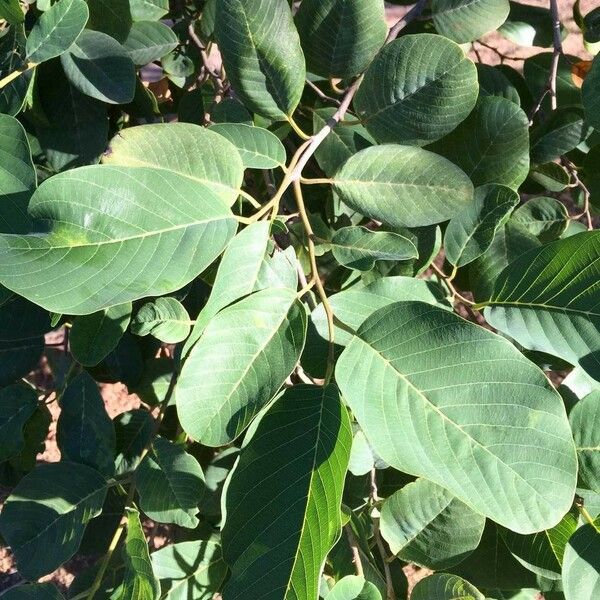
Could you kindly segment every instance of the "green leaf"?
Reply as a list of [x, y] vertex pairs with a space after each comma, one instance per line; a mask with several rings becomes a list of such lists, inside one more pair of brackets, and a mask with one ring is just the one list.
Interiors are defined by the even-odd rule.
[[189, 334], [192, 323], [186, 310], [179, 301], [171, 297], [162, 297], [143, 305], [132, 320], [131, 327], [132, 333], [141, 336], [152, 335], [164, 343], [173, 344], [183, 341]]
[[123, 45], [129, 56], [135, 65], [139, 66], [143, 66], [162, 58], [170, 52], [178, 45], [179, 41], [173, 30], [163, 23], [151, 21], [141, 21], [133, 24]]
[[87, 372], [82, 372], [69, 382], [60, 400], [61, 412], [58, 419], [57, 428], [57, 439], [62, 459], [86, 465], [95, 469], [107, 477], [111, 476], [115, 469], [114, 461], [115, 451], [115, 432], [113, 424], [107, 414], [104, 402], [96, 383]]
[[89, 20], [86, 28], [102, 32], [109, 35], [122, 44], [126, 40], [132, 26], [132, 18], [129, 4], [129, 0], [86, 0], [89, 11]]
[[[580, 61], [576, 56], [561, 54], [559, 58], [556, 81], [557, 103], [559, 107], [571, 105], [581, 105], [581, 91], [574, 81], [572, 75], [572, 65]], [[553, 52], [544, 52], [527, 59], [523, 62], [523, 75], [534, 99], [540, 98], [546, 88], [552, 66]], [[550, 112], [550, 104], [547, 97], [545, 102], [541, 105], [542, 110]], [[552, 24], [551, 18], [548, 24]]]
[[198, 461], [181, 446], [161, 437], [156, 437], [149, 452], [136, 470], [135, 479], [140, 499], [140, 508], [150, 518], [161, 523], [170, 523], [190, 528], [196, 527], [199, 523], [197, 516], [199, 502], [204, 488], [204, 476]]
[[376, 586], [361, 576], [355, 576], [349, 575], [339, 580], [329, 592], [325, 596], [325, 600], [381, 600], [382, 596]]
[[237, 96], [249, 110], [272, 120], [286, 120], [292, 115], [300, 100], [304, 86], [306, 72], [304, 59], [298, 34], [294, 25], [290, 8], [286, 0], [220, 0], [216, 5], [215, 33], [226, 71]]
[[587, 155], [584, 164], [585, 174], [585, 180], [590, 192], [592, 203], [596, 206], [600, 205], [600, 172], [597, 168], [598, 161], [600, 161], [600, 145], [591, 149]]
[[20, 385], [13, 385], [8, 387], [0, 389], [0, 463], [1, 463], [20, 453], [25, 444], [23, 429], [26, 424], [35, 411], [38, 405], [37, 396], [33, 389]]
[[381, 534], [388, 544], [392, 553], [404, 561], [411, 562], [435, 570], [443, 570], [460, 562], [469, 556], [477, 547], [481, 539], [485, 523], [485, 517], [475, 512], [445, 489], [425, 479], [420, 479], [405, 486], [386, 499], [381, 510]]
[[514, 43], [521, 46], [536, 46], [547, 47], [552, 45], [553, 41], [553, 32], [551, 12], [548, 8], [537, 6], [533, 6], [511, 1], [510, 4], [510, 11], [506, 22], [499, 28], [499, 32], [505, 37]]
[[458, 576], [444, 573], [439, 573], [428, 576], [418, 582], [415, 586], [411, 596], [411, 600], [485, 600], [484, 596], [471, 584]]
[[209, 128], [214, 132], [218, 133], [234, 144], [240, 154], [245, 168], [262, 169], [274, 169], [286, 164], [286, 152], [281, 140], [268, 130], [260, 127], [251, 126], [241, 123], [218, 123]]
[[445, 158], [419, 148], [395, 145], [384, 145], [365, 149], [352, 156], [335, 175], [333, 184], [344, 203], [366, 216], [383, 222], [394, 227], [416, 227], [443, 222], [451, 218], [473, 200], [473, 186], [467, 175]]
[[498, 29], [507, 19], [510, 8], [508, 0], [432, 0], [431, 9], [434, 24], [438, 32], [456, 42], [461, 44], [475, 40], [487, 33]]
[[[97, 166], [81, 168], [56, 175], [43, 183], [33, 196], [29, 208], [32, 217], [49, 220], [53, 227], [46, 235], [0, 235], [0, 283], [51, 311], [66, 314], [86, 314], [144, 297], [169, 293], [186, 285], [208, 266], [223, 250], [234, 234], [237, 224], [228, 208], [209, 187], [165, 170], [142, 168]], [[43, 279], [38, 276], [40, 269], [46, 273]], [[189, 258], [185, 261], [179, 260], [182, 253]]]
[[87, 4], [82, 0], [59, 0], [48, 10], [41, 15], [34, 25], [27, 39], [26, 48], [27, 60], [37, 64], [58, 56], [67, 50], [78, 38], [85, 26], [89, 15]]
[[596, 527], [590, 524], [585, 524], [576, 531], [569, 540], [565, 553], [562, 571], [562, 578], [565, 600], [594, 600], [600, 593], [600, 534]]
[[496, 66], [492, 66], [481, 63], [476, 63], [480, 88], [480, 96], [493, 96], [502, 97], [512, 101], [520, 107], [521, 101], [518, 90], [501, 69]]
[[514, 213], [512, 218], [514, 222], [518, 223], [543, 242], [551, 241], [560, 237], [566, 229], [569, 222], [569, 214], [564, 204], [556, 199], [548, 197], [537, 197], [529, 200], [518, 208]]
[[[315, 158], [321, 168], [328, 176], [332, 176], [348, 159], [360, 150], [374, 144], [374, 141], [363, 125], [351, 125], [347, 124], [334, 127], [331, 132], [318, 147], [315, 153]], [[336, 112], [336, 108], [327, 107], [313, 110], [313, 133], [318, 133], [328, 122]]]
[[125, 543], [122, 548], [122, 555], [125, 566], [123, 581], [116, 596], [117, 600], [158, 600], [160, 593], [160, 585], [154, 573], [143, 529], [141, 525], [138, 510], [128, 509], [127, 514], [127, 533]]
[[[263, 406], [272, 399], [293, 370], [303, 349], [306, 331], [306, 312], [298, 301], [294, 290], [272, 288], [257, 292], [220, 311], [207, 325], [200, 339], [192, 349], [184, 365], [176, 387], [176, 399], [179, 418], [184, 429], [190, 436], [208, 446], [222, 446], [234, 440], [246, 427]], [[215, 364], [214, 356], [220, 357]]]
[[195, 540], [168, 545], [151, 554], [151, 559], [155, 575], [160, 580], [161, 590], [161, 600], [187, 600], [192, 597], [196, 600], [211, 600], [219, 589], [228, 569], [222, 559], [220, 547], [213, 541]]
[[139, 464], [142, 453], [149, 443], [155, 431], [155, 422], [150, 413], [144, 409], [135, 409], [118, 414], [114, 421], [116, 440], [115, 474], [120, 475], [135, 470]]
[[270, 223], [261, 221], [247, 227], [234, 237], [224, 253], [208, 300], [199, 315], [190, 336], [186, 342], [182, 352], [183, 356], [187, 356], [194, 343], [198, 340], [209, 321], [222, 309], [243, 297], [269, 287], [297, 289], [297, 280], [294, 267], [294, 280], [288, 281], [284, 271], [277, 270], [276, 256], [284, 253], [276, 253], [271, 260], [268, 251]]
[[63, 597], [54, 585], [50, 583], [35, 583], [31, 584], [24, 584], [12, 587], [5, 591], [1, 596], [3, 600], [63, 600]]
[[[343, 394], [373, 448], [382, 459], [402, 472], [425, 477], [447, 489], [473, 509], [517, 532], [530, 533], [556, 525], [573, 500], [577, 467], [574, 447], [562, 401], [540, 370], [526, 359], [506, 340], [447, 311], [418, 302], [398, 302], [374, 312], [361, 326], [338, 360], [335, 376]], [[523, 435], [526, 439], [527, 455], [523, 451]]]
[[385, 41], [387, 30], [385, 19], [384, 4], [382, 0], [306, 0], [301, 5], [295, 18], [306, 59], [307, 67], [311, 72], [326, 78], [349, 78], [362, 73], [370, 63]]
[[597, 55], [593, 61], [591, 68], [584, 80], [582, 87], [582, 101], [586, 119], [588, 124], [596, 129], [600, 129], [600, 59]]
[[505, 186], [490, 184], [476, 188], [474, 203], [464, 209], [449, 222], [444, 235], [444, 246], [447, 260], [454, 265], [461, 267], [473, 261], [483, 254], [490, 246], [496, 232], [508, 219], [512, 210], [519, 203], [519, 197], [516, 192]]
[[[0, 39], [0, 73], [2, 77], [9, 75], [18, 69], [26, 68], [25, 53], [25, 46], [26, 42], [24, 28], [20, 26], [14, 26], [5, 29]], [[16, 115], [22, 110], [35, 70], [27, 70], [11, 82], [5, 85], [0, 91], [0, 109], [4, 114]]]
[[131, 10], [131, 14], [134, 21], [157, 21], [169, 12], [169, 4], [168, 0], [129, 0]]
[[536, 250], [529, 251], [509, 265], [497, 279], [491, 299], [486, 302], [485, 317], [489, 324], [510, 336], [527, 349], [549, 353], [575, 365], [579, 364], [589, 375], [598, 380], [600, 376], [600, 371], [598, 359], [600, 350], [598, 331], [600, 324], [600, 313], [595, 309], [599, 301], [597, 290], [598, 270], [600, 266], [600, 232], [586, 232], [547, 244]]
[[84, 30], [78, 38], [61, 57], [61, 62], [66, 75], [69, 80], [78, 90], [87, 95], [110, 104], [123, 104], [131, 102], [134, 98], [136, 77], [134, 64], [121, 44], [108, 35], [98, 31]]
[[584, 122], [583, 111], [577, 107], [567, 107], [554, 110], [543, 123], [533, 130], [531, 137], [531, 161], [538, 164], [550, 162], [575, 149], [580, 143], [586, 139], [590, 131], [588, 126]]
[[336, 260], [341, 264], [349, 268], [364, 271], [372, 270], [376, 261], [385, 260], [394, 261], [407, 260], [418, 257], [417, 249], [410, 239], [402, 235], [390, 232], [380, 231], [371, 231], [364, 227], [345, 227], [336, 231], [327, 247], [330, 247]]
[[25, 15], [18, 0], [3, 0], [0, 3], [0, 18], [4, 19], [11, 25], [16, 25], [25, 21]]
[[597, 426], [598, 421], [597, 414], [600, 407], [600, 391], [594, 391], [575, 404], [569, 416], [577, 451], [579, 462], [579, 475], [584, 484], [592, 490], [600, 493], [600, 433]]
[[85, 366], [94, 366], [98, 364], [115, 349], [122, 338], [129, 325], [131, 318], [132, 307], [131, 303], [124, 303], [87, 315], [78, 316], [73, 321], [70, 336], [70, 349], [75, 360]]
[[505, 185], [517, 190], [526, 178], [529, 170], [529, 149], [528, 118], [524, 111], [513, 102], [504, 98], [487, 96], [480, 99], [475, 109], [463, 123], [451, 134], [432, 146], [432, 150], [445, 157], [460, 167], [471, 179], [476, 187], [490, 183]]
[[230, 205], [238, 198], [244, 171], [243, 163], [234, 145], [227, 140], [206, 128], [187, 123], [170, 123], [166, 124], [145, 125], [125, 129], [112, 139], [108, 150], [103, 159], [104, 163], [121, 166], [150, 167], [165, 169], [187, 178], [195, 183], [208, 185], [213, 193], [218, 195]]
[[[233, 571], [222, 595], [229, 600], [248, 597], [248, 589], [260, 584], [261, 597], [286, 598], [317, 598], [319, 577], [326, 556], [340, 535], [341, 527], [341, 499], [351, 442], [351, 431], [348, 416], [336, 388], [299, 385], [287, 390], [261, 418], [251, 438], [246, 443], [228, 485], [225, 503], [226, 517], [222, 533], [224, 559]], [[248, 490], [253, 490], [253, 502], [246, 502]]]
[[564, 190], [570, 183], [570, 176], [566, 170], [560, 165], [553, 162], [532, 166], [530, 171], [529, 176], [534, 182], [542, 186], [543, 189], [553, 192], [559, 192]]
[[83, 535], [86, 523], [100, 513], [106, 493], [106, 482], [103, 476], [90, 467], [76, 463], [60, 462], [40, 465], [22, 479], [7, 500], [0, 515], [0, 533], [15, 555], [20, 574], [30, 580], [34, 580], [53, 571], [70, 558], [77, 551]]
[[477, 72], [474, 63], [466, 58], [461, 48], [453, 42], [440, 36], [430, 34], [404, 35], [384, 47], [370, 65], [356, 95], [354, 104], [369, 133], [380, 142], [396, 142], [409, 145], [424, 145], [445, 136], [467, 117], [475, 105], [478, 93]]

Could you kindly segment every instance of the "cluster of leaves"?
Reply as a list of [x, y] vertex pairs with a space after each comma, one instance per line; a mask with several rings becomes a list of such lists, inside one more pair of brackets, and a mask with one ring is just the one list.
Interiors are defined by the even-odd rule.
[[[92, 557], [67, 591], [70, 600], [136, 599], [402, 600], [409, 594], [403, 567], [411, 563], [434, 571], [411, 590], [412, 600], [509, 599], [593, 600], [600, 590], [600, 393], [600, 233], [594, 230], [593, 206], [600, 203], [600, 57], [588, 62], [563, 53], [556, 1], [541, 9], [505, 0], [419, 0], [388, 32], [382, 0], [204, 0], [172, 2], [165, 0], [1, 0], [0, 57], [0, 482], [12, 489], [0, 514], [0, 534], [13, 553], [23, 582], [4, 593], [3, 600], [58, 600], [62, 595], [52, 584], [35, 582], [78, 554]], [[478, 38], [493, 30], [522, 45], [546, 48], [524, 62], [522, 70], [475, 61], [488, 43]], [[97, 384], [122, 381], [142, 405], [110, 419]], [[49, 428], [51, 401], [61, 407], [56, 428], [60, 462], [35, 465]], [[577, 2], [573, 11], [591, 55], [600, 43], [600, 8], [582, 15]], [[142, 524], [169, 524], [169, 544], [150, 553]], [[29, 376], [43, 355], [51, 377]]]

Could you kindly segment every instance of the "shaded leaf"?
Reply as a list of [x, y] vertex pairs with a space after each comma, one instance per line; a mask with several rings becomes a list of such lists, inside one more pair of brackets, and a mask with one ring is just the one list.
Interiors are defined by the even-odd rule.
[[12, 587], [5, 591], [1, 596], [3, 600], [63, 600], [63, 597], [54, 585], [50, 583], [34, 583], [30, 584], [24, 584]]
[[33, 414], [38, 406], [37, 395], [31, 388], [20, 385], [14, 385], [0, 389], [0, 464], [21, 452], [25, 444], [23, 429], [29, 419]]
[[529, 200], [518, 208], [513, 214], [512, 219], [517, 223], [521, 224], [524, 228], [543, 242], [551, 241], [561, 236], [566, 229], [569, 222], [569, 217], [568, 212], [564, 204], [556, 199], [548, 197], [537, 197]]
[[600, 592], [600, 532], [592, 524], [585, 524], [572, 535], [565, 551], [562, 573], [564, 595], [566, 600], [594, 600]]
[[597, 55], [592, 62], [592, 66], [585, 79], [582, 88], [582, 101], [586, 119], [588, 124], [596, 129], [600, 129], [600, 59]]
[[144, 450], [148, 445], [155, 430], [155, 422], [151, 414], [146, 409], [135, 409], [118, 414], [114, 421], [116, 440], [115, 474], [120, 475], [135, 470], [139, 464], [141, 455]]
[[575, 404], [569, 415], [579, 461], [579, 475], [584, 484], [592, 490], [600, 493], [600, 433], [597, 426], [598, 420], [597, 416], [600, 409], [600, 391], [593, 391]]
[[122, 44], [127, 38], [132, 25], [132, 19], [129, 0], [86, 0], [89, 11], [89, 19], [87, 24], [87, 28], [105, 33], [109, 35]]
[[177, 299], [170, 297], [161, 297], [142, 306], [136, 314], [131, 323], [131, 332], [140, 336], [152, 335], [163, 342], [171, 344], [183, 341], [189, 334], [192, 323], [187, 312], [183, 306]]

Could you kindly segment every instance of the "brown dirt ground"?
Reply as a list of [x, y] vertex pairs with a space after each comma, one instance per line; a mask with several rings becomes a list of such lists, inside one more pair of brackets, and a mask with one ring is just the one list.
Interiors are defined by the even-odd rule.
[[[106, 407], [111, 418], [122, 412], [139, 406], [140, 402], [137, 396], [129, 394], [127, 388], [121, 384], [104, 384], [101, 388]], [[582, 39], [573, 20], [572, 14], [573, 0], [558, 0], [562, 21], [570, 33], [563, 42], [565, 52], [588, 59], [590, 58], [583, 48]], [[89, 559], [76, 557], [58, 570], [44, 577], [41, 581], [51, 581], [64, 590], [69, 586], [77, 572], [89, 565]], [[492, 32], [481, 39], [507, 56], [528, 57], [541, 52], [542, 48], [522, 48]], [[16, 571], [10, 551], [6, 548], [0, 548], [0, 592], [20, 582], [20, 578]], [[60, 410], [55, 402], [49, 405], [52, 416], [52, 421], [44, 452], [38, 455], [38, 462], [55, 462], [61, 458], [55, 439], [56, 423]], [[165, 543], [168, 532], [162, 531], [158, 532], [153, 523], [149, 521], [144, 525], [152, 546], [156, 549]], [[429, 570], [408, 566], [406, 572], [411, 587], [420, 579], [429, 574]], [[406, 12], [406, 7], [398, 6], [389, 6], [387, 10], [388, 23], [392, 24]], [[488, 64], [498, 64], [500, 60], [498, 55], [489, 49], [482, 47], [478, 49], [483, 60]], [[35, 380], [41, 382], [49, 377], [48, 367], [43, 363], [34, 375]], [[581, 0], [581, 10], [584, 15], [597, 4], [597, 0]], [[548, 6], [548, 0], [519, 0], [523, 3], [543, 7]], [[48, 341], [52, 343], [62, 339], [62, 332], [52, 333]], [[10, 490], [0, 487], [0, 507]], [[505, 62], [517, 69], [521, 69], [522, 61], [509, 61]]]

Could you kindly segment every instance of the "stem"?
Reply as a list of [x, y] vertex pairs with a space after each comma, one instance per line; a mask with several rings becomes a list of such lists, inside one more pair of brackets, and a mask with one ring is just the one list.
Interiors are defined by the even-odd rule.
[[312, 281], [316, 287], [325, 311], [327, 319], [329, 343], [327, 368], [325, 378], [325, 386], [329, 383], [333, 375], [335, 360], [335, 345], [334, 340], [335, 336], [334, 319], [333, 311], [329, 302], [318, 272], [314, 239], [315, 235], [309, 220], [302, 194], [301, 185], [297, 179], [294, 183], [294, 192], [303, 225], [307, 234], [308, 240], [308, 248], [312, 274]]
[[419, 0], [389, 31], [386, 43], [390, 42], [396, 38], [402, 29], [421, 14], [427, 4], [427, 0]]
[[239, 195], [250, 202], [251, 205], [255, 208], [260, 209], [261, 207], [260, 203], [251, 195], [243, 190], [239, 190]]
[[557, 103], [556, 84], [559, 60], [563, 52], [560, 28], [560, 22], [558, 6], [558, 0], [550, 0], [550, 5], [553, 27], [553, 55], [549, 80], [549, 88], [551, 99], [551, 109], [554, 111], [557, 107]]
[[353, 559], [353, 563], [355, 567], [356, 573], [359, 576], [364, 577], [364, 571], [356, 538], [350, 526], [348, 524], [343, 527], [352, 553]]
[[340, 105], [340, 101], [337, 99], [327, 95], [316, 85], [312, 82], [307, 79], [306, 84], [322, 99], [332, 103], [338, 106]]
[[0, 81], [0, 89], [5, 87], [14, 80], [27, 71], [36, 67], [38, 63], [27, 63], [26, 65], [12, 72], [2, 79]]
[[308, 179], [306, 178], [300, 177], [300, 182], [304, 185], [329, 185], [333, 184], [334, 180], [327, 178], [312, 178]]
[[448, 288], [452, 296], [452, 300], [457, 299], [468, 307], [476, 308], [477, 305], [472, 301], [465, 297], [461, 295], [452, 283], [452, 280], [456, 274], [458, 268], [454, 267], [452, 274], [449, 276], [441, 269], [434, 263], [432, 263], [431, 267], [440, 277]]
[[295, 121], [292, 116], [288, 116], [287, 119], [290, 125], [294, 131], [301, 139], [305, 141], [310, 139], [310, 136], [305, 133], [304, 132]]

